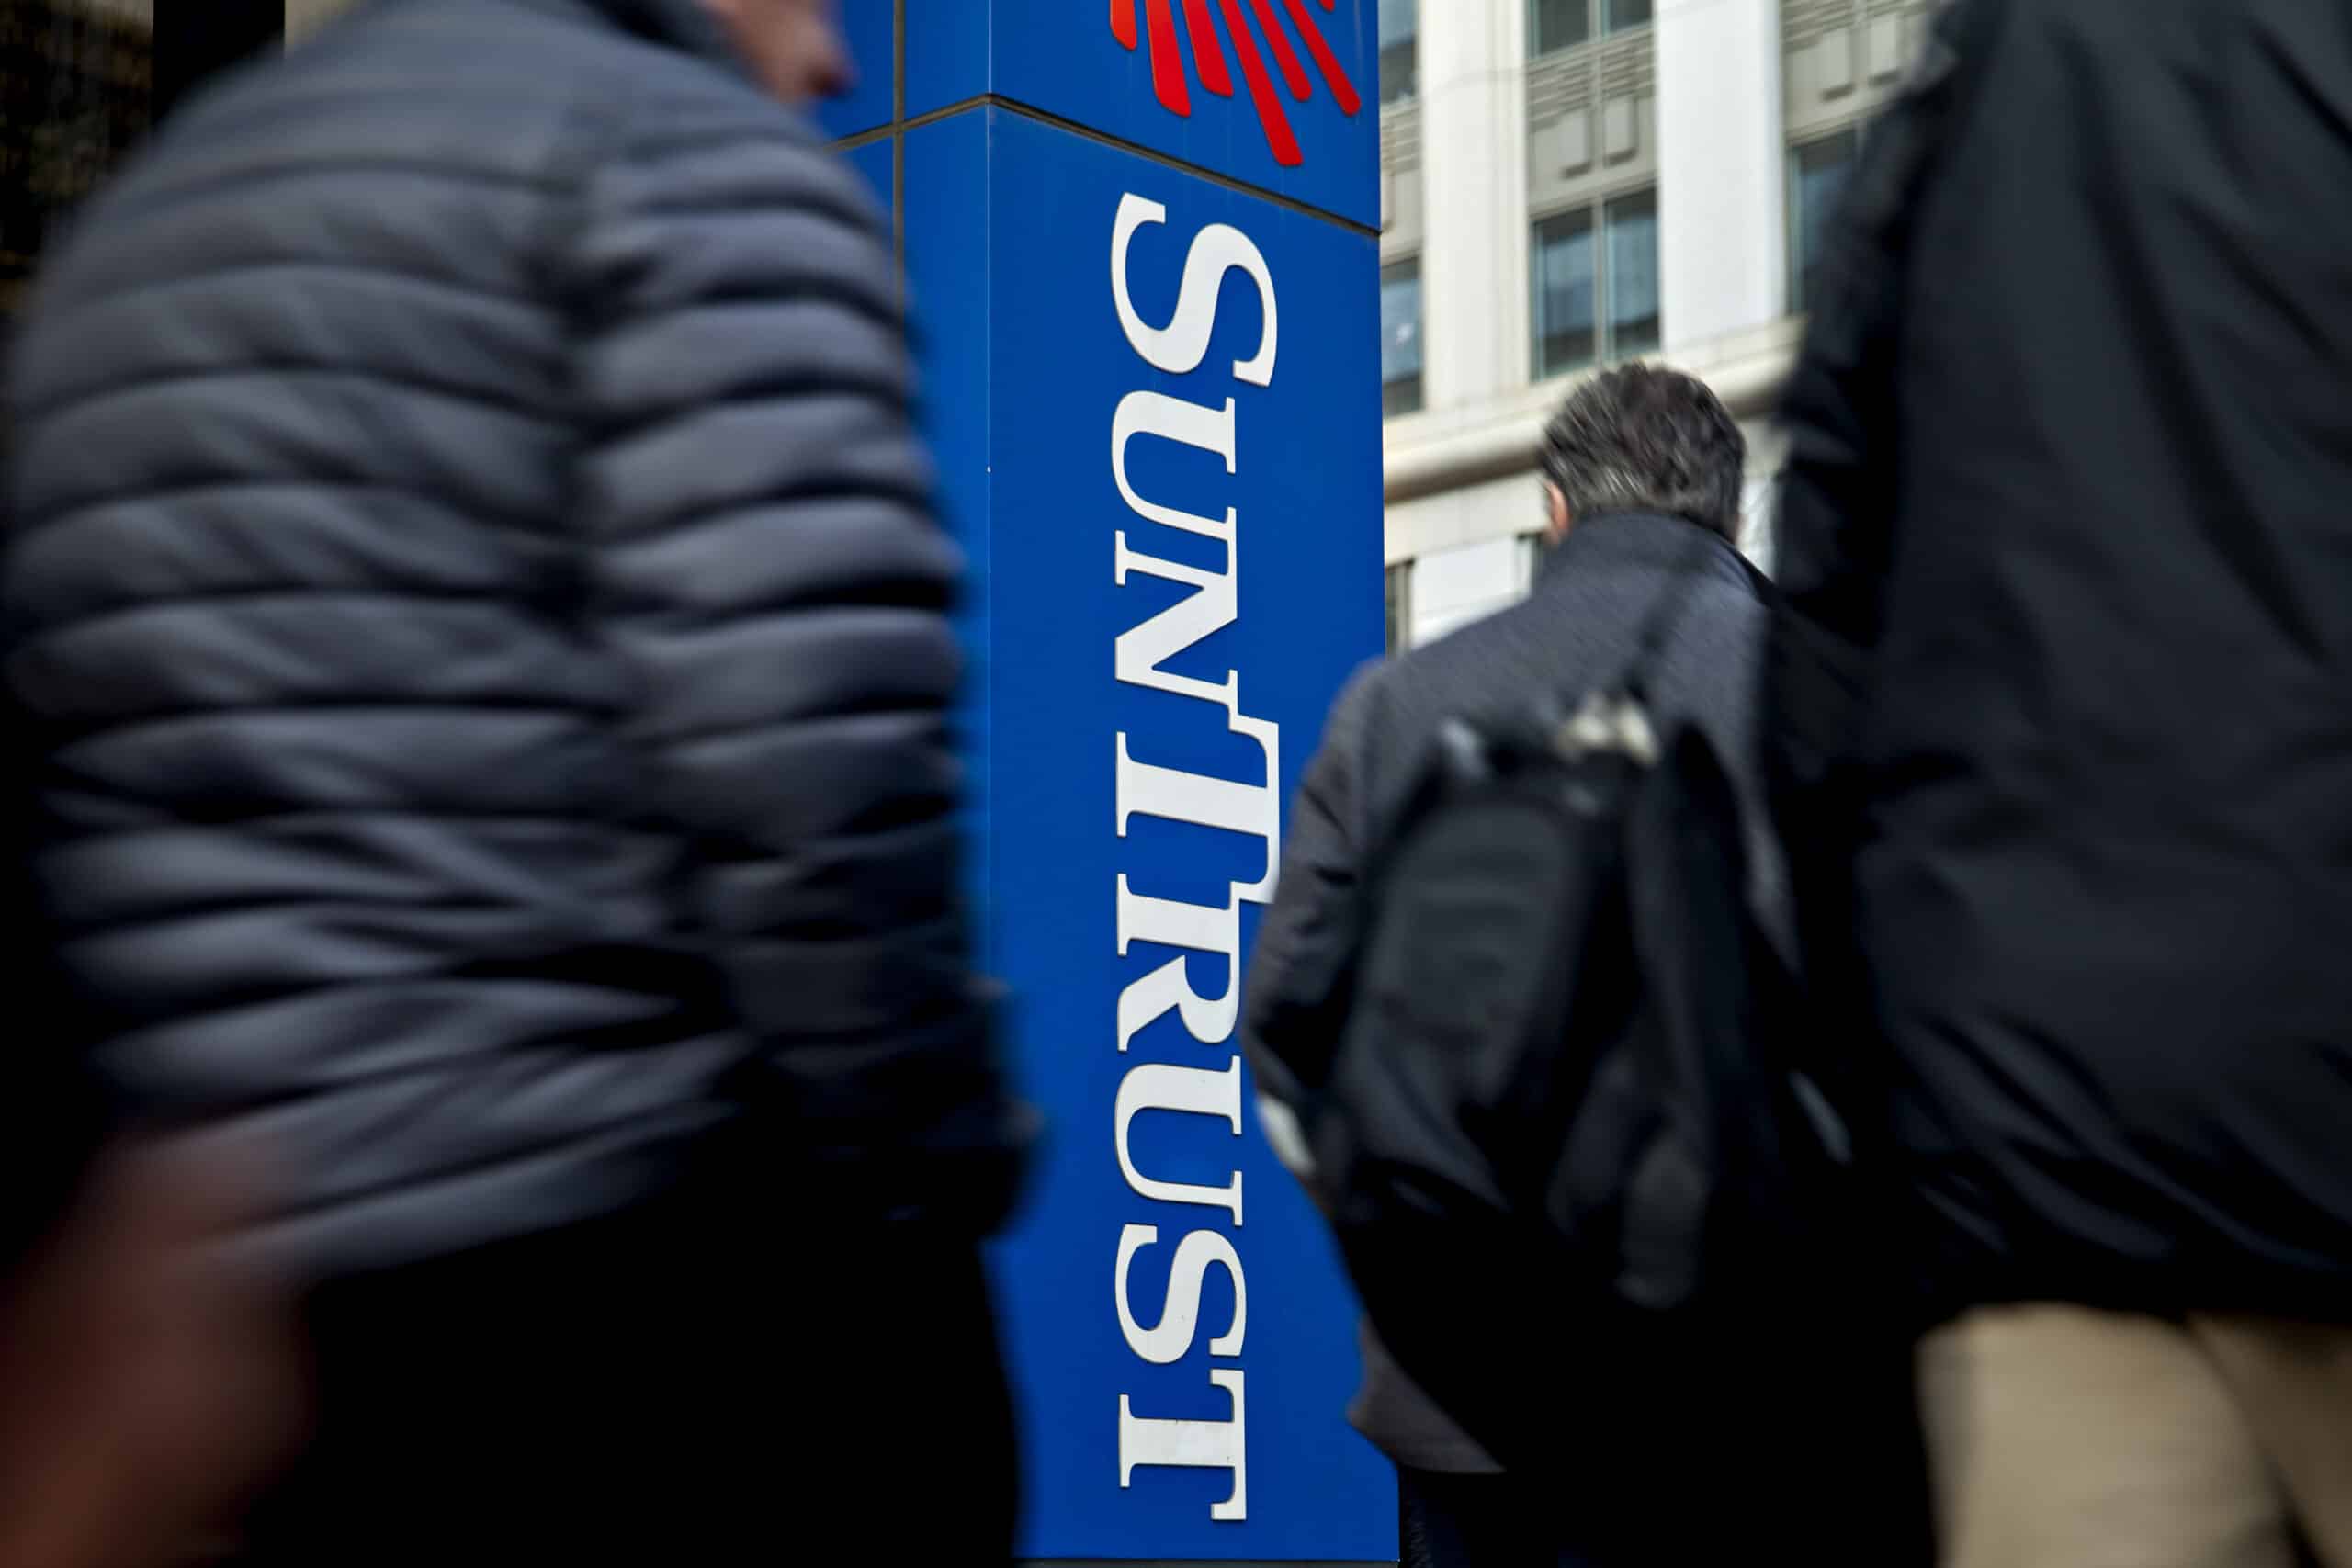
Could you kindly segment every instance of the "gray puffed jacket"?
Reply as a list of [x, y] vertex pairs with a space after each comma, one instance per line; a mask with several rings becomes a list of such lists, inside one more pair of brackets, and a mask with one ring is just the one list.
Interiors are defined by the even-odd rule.
[[75, 1040], [137, 1113], [246, 1148], [278, 1196], [255, 1241], [322, 1272], [401, 1262], [610, 1211], [666, 1185], [714, 1148], [748, 1204], [786, 1224], [896, 1215], [985, 1229], [1011, 1198], [1022, 1122], [1001, 1089], [957, 892], [952, 597], [960, 560], [933, 519], [891, 254], [870, 198], [803, 124], [756, 89], [695, 0], [383, 0], [190, 106], [95, 205], [44, 278], [11, 359], [10, 505], [0, 585], [38, 888], [37, 939], [64, 997], [44, 1029]]

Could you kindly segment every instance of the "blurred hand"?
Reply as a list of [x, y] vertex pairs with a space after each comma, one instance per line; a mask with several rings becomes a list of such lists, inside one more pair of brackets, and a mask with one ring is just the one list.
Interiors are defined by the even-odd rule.
[[0, 1568], [143, 1568], [182, 1558], [207, 1528], [223, 1522], [290, 1450], [301, 1427], [301, 1377], [290, 1303], [198, 1254], [242, 1217], [234, 1188], [217, 1172], [155, 1151], [130, 1150], [102, 1160], [65, 1223], [0, 1294]]

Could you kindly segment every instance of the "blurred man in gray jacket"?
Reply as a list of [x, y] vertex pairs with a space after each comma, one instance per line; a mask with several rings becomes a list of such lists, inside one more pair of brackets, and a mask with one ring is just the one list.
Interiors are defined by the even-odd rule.
[[[31, 772], [37, 934], [65, 993], [59, 1021], [139, 1118], [250, 1153], [274, 1199], [241, 1249], [304, 1282], [318, 1397], [312, 1452], [254, 1525], [254, 1558], [307, 1564], [447, 1560], [698, 1562], [797, 1551], [809, 1561], [1001, 1561], [1010, 1552], [1012, 1440], [978, 1244], [1011, 1202], [1023, 1139], [999, 1077], [957, 891], [953, 547], [933, 523], [888, 239], [867, 193], [787, 105], [838, 87], [847, 71], [829, 0], [372, 0], [297, 51], [189, 102], [55, 254], [13, 358], [6, 670]], [[921, 1412], [923, 1506], [905, 1508], [892, 1451]]]
[[[1276, 899], [1259, 934], [1243, 1025], [1277, 1148], [1290, 1157], [1283, 1091], [1298, 1065], [1329, 1056], [1344, 1019], [1340, 985], [1368, 860], [1445, 720], [1509, 721], [1549, 695], [1572, 700], [1625, 671], [1652, 612], [1669, 592], [1690, 592], [1661, 657], [1653, 699], [1663, 722], [1697, 724], [1728, 763], [1758, 840], [1757, 898], [1769, 925], [1779, 928], [1778, 856], [1761, 840], [1762, 810], [1747, 761], [1755, 752], [1752, 698], [1767, 618], [1736, 548], [1744, 484], [1745, 442], [1735, 422], [1706, 386], [1679, 373], [1636, 365], [1605, 372], [1571, 395], [1546, 429], [1544, 458], [1549, 546], [1533, 595], [1524, 604], [1361, 674], [1339, 699], [1295, 804]], [[1399, 1468], [1406, 1562], [1446, 1567], [1577, 1562], [1572, 1478], [1507, 1476], [1392, 1360], [1366, 1325], [1362, 1330], [1367, 1374], [1350, 1416]]]

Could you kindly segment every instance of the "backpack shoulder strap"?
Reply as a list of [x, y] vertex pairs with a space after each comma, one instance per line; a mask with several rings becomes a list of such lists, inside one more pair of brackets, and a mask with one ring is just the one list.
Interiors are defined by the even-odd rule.
[[1615, 683], [1616, 690], [1635, 700], [1647, 703], [1650, 682], [1701, 583], [1710, 575], [1705, 569], [1719, 548], [1729, 549], [1742, 568], [1750, 593], [1764, 598], [1759, 583], [1770, 585], [1736, 548], [1712, 532], [1692, 524], [1698, 535], [1678, 557], [1667, 587], [1660, 592], [1638, 633], [1634, 653]]

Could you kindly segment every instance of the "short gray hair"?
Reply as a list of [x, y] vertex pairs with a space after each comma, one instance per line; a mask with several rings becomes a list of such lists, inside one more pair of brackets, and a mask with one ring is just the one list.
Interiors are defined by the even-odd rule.
[[1572, 392], [1545, 427], [1542, 460], [1544, 476], [1564, 495], [1572, 519], [1610, 512], [1646, 512], [1678, 516], [1714, 530], [1736, 543], [1739, 532], [1747, 446], [1738, 426], [1712, 389], [1692, 377], [1661, 367], [1634, 364], [1606, 370]]

